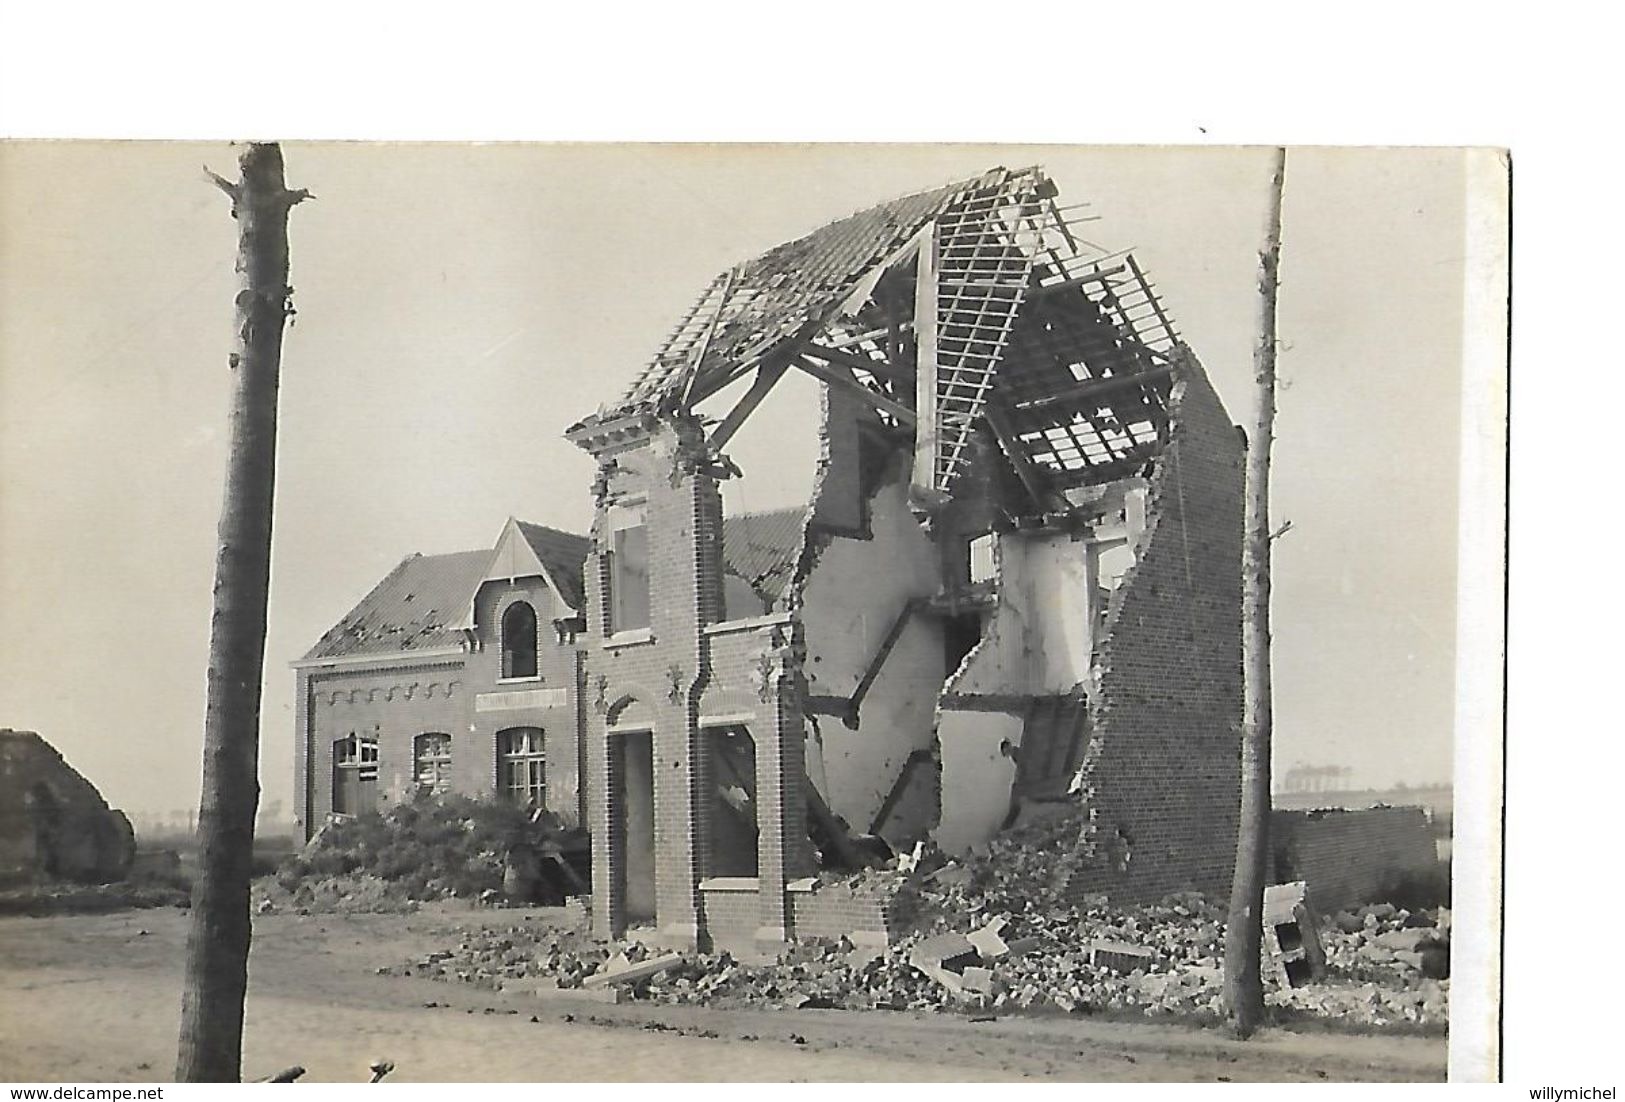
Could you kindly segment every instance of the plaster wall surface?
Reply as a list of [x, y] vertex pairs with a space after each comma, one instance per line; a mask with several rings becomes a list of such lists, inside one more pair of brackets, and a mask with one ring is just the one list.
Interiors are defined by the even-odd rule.
[[868, 831], [912, 752], [931, 747], [936, 700], [945, 672], [943, 630], [937, 619], [908, 610], [911, 601], [930, 597], [939, 589], [938, 550], [907, 509], [907, 484], [898, 476], [879, 488], [868, 502], [868, 540], [834, 536], [822, 548], [802, 587], [800, 615], [807, 651], [805, 668], [808, 694], [849, 699], [869, 673], [904, 615], [908, 616], [862, 697], [856, 730], [834, 717], [820, 716], [816, 735], [822, 766], [823, 795], [830, 808], [857, 830]]
[[944, 710], [941, 715], [939, 730], [942, 792], [940, 820], [932, 836], [939, 846], [949, 854], [962, 855], [973, 845], [986, 840], [1001, 828], [1011, 809], [1011, 792], [1016, 773], [1015, 750], [1019, 748], [1023, 727], [1022, 717], [1006, 713]]

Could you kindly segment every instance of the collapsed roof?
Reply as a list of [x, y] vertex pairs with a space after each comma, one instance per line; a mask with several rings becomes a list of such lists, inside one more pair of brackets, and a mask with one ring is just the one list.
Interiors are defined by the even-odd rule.
[[861, 397], [886, 421], [914, 432], [914, 487], [926, 502], [945, 500], [971, 460], [973, 436], [983, 425], [991, 431], [1039, 510], [1068, 509], [1067, 490], [1136, 473], [1168, 441], [1168, 405], [1180, 337], [1132, 254], [1101, 249], [1077, 237], [1078, 209], [1058, 206], [1056, 188], [1039, 167], [996, 168], [977, 177], [875, 206], [718, 274], [619, 401], [571, 429], [573, 439], [625, 416], [685, 412], [740, 379], [755, 376], [748, 390], [708, 434], [708, 446], [717, 453], [788, 369], [796, 368]]

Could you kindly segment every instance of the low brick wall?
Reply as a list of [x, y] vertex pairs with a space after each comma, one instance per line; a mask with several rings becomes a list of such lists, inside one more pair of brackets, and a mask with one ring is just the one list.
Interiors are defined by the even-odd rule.
[[734, 878], [726, 878], [719, 881], [701, 882], [701, 922], [713, 941], [723, 947], [752, 942], [760, 925], [759, 894], [753, 882], [749, 888], [729, 883]]
[[1330, 911], [1368, 900], [1402, 876], [1431, 870], [1439, 862], [1426, 811], [1420, 807], [1378, 807], [1360, 810], [1298, 810], [1274, 812], [1270, 823], [1275, 882], [1306, 880], [1312, 905], [1319, 911]]
[[902, 932], [911, 898], [905, 893], [888, 892], [870, 887], [854, 887], [845, 883], [816, 884], [811, 891], [792, 891], [791, 900], [795, 933], [799, 937], [848, 938], [856, 944], [885, 945]]
[[[793, 936], [800, 938], [847, 938], [857, 944], [884, 945], [900, 935], [906, 924], [912, 896], [906, 891], [890, 892], [870, 886], [855, 887], [842, 882], [819, 884], [803, 880], [794, 884], [788, 891]], [[719, 878], [701, 883], [703, 925], [715, 944], [722, 946], [752, 942], [761, 924], [758, 891], [752, 878]]]

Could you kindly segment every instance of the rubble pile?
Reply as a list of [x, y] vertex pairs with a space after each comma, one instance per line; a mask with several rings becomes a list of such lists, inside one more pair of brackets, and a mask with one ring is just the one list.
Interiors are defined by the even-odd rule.
[[585, 839], [561, 826], [555, 817], [499, 801], [444, 796], [401, 803], [385, 812], [332, 820], [319, 829], [302, 851], [284, 861], [275, 874], [276, 891], [268, 888], [260, 905], [310, 910], [371, 911], [408, 909], [416, 902], [453, 898], [489, 902], [562, 902], [565, 890], [585, 886], [575, 855], [585, 851]]
[[[580, 930], [526, 924], [456, 932], [456, 948], [411, 961], [390, 972], [468, 982], [502, 990], [615, 986], [632, 997], [671, 1003], [741, 1004], [804, 1008], [1122, 1013], [1214, 1018], [1221, 1016], [1224, 905], [1191, 892], [1141, 906], [1112, 905], [1096, 894], [1069, 903], [1074, 875], [1088, 857], [1076, 819], [1046, 822], [994, 842], [960, 863], [919, 847], [887, 868], [858, 873], [858, 889], [902, 893], [909, 903], [912, 928], [883, 949], [841, 940], [802, 940], [766, 963], [748, 963], [727, 952], [667, 954], [634, 941], [601, 943]], [[1448, 912], [1410, 912], [1382, 905], [1337, 915], [1323, 932], [1328, 968], [1325, 981], [1288, 988], [1267, 968], [1269, 1002], [1291, 1012], [1378, 1026], [1401, 1022], [1442, 1026], [1447, 1015], [1448, 984], [1436, 955], [1443, 951], [1447, 973]]]

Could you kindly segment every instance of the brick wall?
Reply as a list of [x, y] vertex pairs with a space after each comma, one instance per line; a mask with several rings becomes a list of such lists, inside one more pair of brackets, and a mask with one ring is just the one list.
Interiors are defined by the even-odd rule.
[[[413, 794], [415, 737], [424, 733], [451, 734], [451, 790], [468, 796], [492, 796], [497, 786], [497, 734], [512, 727], [537, 727], [544, 732], [548, 808], [572, 825], [580, 821], [581, 655], [576, 643], [558, 644], [551, 619], [567, 613], [540, 579], [486, 582], [475, 598], [476, 650], [459, 655], [403, 655], [366, 662], [301, 668], [298, 672], [296, 771], [296, 815], [306, 838], [333, 809], [333, 744], [353, 733], [379, 740], [378, 810], [385, 810]], [[498, 627], [503, 610], [519, 599], [531, 603], [538, 619], [538, 677], [502, 680]]]
[[452, 734], [454, 788], [472, 794], [491, 791], [489, 780], [479, 789], [465, 776], [471, 751], [466, 736], [470, 694], [461, 658], [439, 658], [386, 665], [304, 671], [300, 681], [308, 685], [306, 766], [296, 778], [302, 787], [297, 804], [306, 811], [304, 826], [307, 837], [333, 809], [334, 743], [353, 734], [379, 741], [377, 808], [383, 811], [410, 796], [413, 771], [413, 740], [417, 734], [435, 732]]
[[791, 893], [795, 931], [798, 937], [848, 938], [858, 944], [886, 944], [903, 933], [906, 925], [906, 913], [911, 901], [907, 896], [835, 882], [816, 885], [811, 891], [795, 891]]
[[1148, 524], [1136, 547], [1136, 560], [1111, 598], [1105, 638], [1096, 651], [1090, 714], [1091, 748], [1085, 774], [1104, 849], [1115, 854], [1117, 868], [1102, 872], [1097, 887], [1127, 898], [1150, 898], [1186, 888], [1222, 893], [1230, 889], [1238, 809], [1241, 711], [1240, 582], [1245, 451], [1240, 437], [1197, 361], [1187, 354], [1179, 371], [1172, 442], [1156, 463], [1149, 487]]
[[1435, 844], [1425, 809], [1419, 807], [1380, 807], [1358, 810], [1276, 810], [1271, 817], [1271, 844], [1275, 881], [1307, 880], [1311, 905], [1323, 912], [1373, 900], [1400, 875], [1429, 871], [1439, 865]]
[[714, 945], [722, 948], [754, 945], [760, 909], [759, 892], [753, 887], [748, 890], [736, 887], [722, 888], [707, 886], [702, 888], [702, 922]]
[[[600, 460], [598, 513], [587, 567], [589, 631], [586, 641], [586, 786], [594, 852], [595, 929], [610, 936], [625, 928], [627, 856], [616, 826], [622, 813], [613, 740], [636, 728], [652, 732], [654, 758], [654, 870], [657, 925], [670, 940], [703, 942], [705, 917], [698, 884], [711, 870], [707, 827], [716, 789], [704, 748], [706, 725], [745, 725], [755, 745], [759, 880], [754, 931], [767, 938], [783, 938], [788, 928], [784, 884], [809, 861], [804, 825], [800, 668], [793, 625], [784, 616], [741, 624], [723, 624], [721, 556], [722, 506], [715, 480], [702, 464], [703, 436], [697, 422], [679, 418], [628, 426], [622, 438], [585, 441]], [[607, 551], [613, 509], [635, 504], [642, 508], [648, 537], [650, 620], [648, 631], [614, 634], [606, 617], [613, 580]]]

